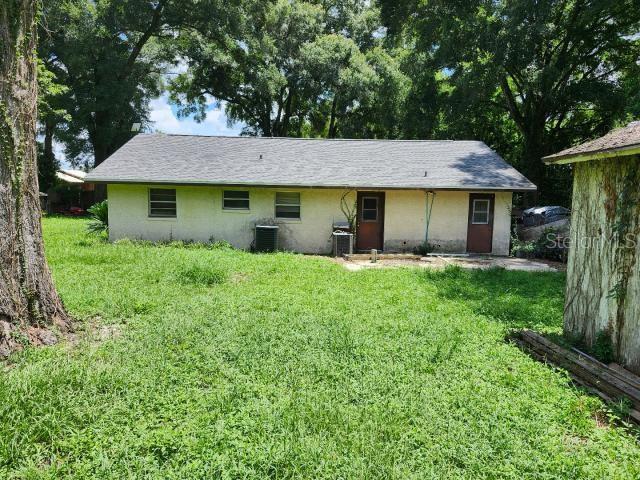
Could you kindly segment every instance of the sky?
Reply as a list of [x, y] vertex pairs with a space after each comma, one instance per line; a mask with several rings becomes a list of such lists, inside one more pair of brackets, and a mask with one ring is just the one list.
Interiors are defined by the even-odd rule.
[[199, 123], [194, 120], [192, 116], [185, 118], [178, 118], [177, 112], [177, 108], [169, 103], [168, 95], [164, 95], [151, 101], [150, 106], [150, 120], [154, 122], [152, 130], [170, 134], [230, 136], [236, 136], [240, 134], [243, 125], [238, 123], [234, 124], [230, 128], [227, 124], [227, 118], [222, 108], [215, 108], [212, 98], [208, 103], [207, 117], [203, 122]]

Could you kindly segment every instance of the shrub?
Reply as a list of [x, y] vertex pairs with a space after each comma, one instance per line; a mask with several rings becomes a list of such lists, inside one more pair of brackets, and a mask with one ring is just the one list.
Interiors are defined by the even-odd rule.
[[424, 242], [419, 245], [415, 247], [413, 251], [417, 255], [425, 256], [434, 251], [438, 246], [439, 245], [432, 244], [428, 242]]
[[511, 253], [515, 256], [521, 258], [531, 258], [535, 256], [537, 250], [537, 246], [536, 242], [532, 241], [524, 241], [517, 238], [512, 238], [512, 246]]
[[90, 216], [90, 220], [87, 226], [88, 232], [100, 234], [98, 233], [108, 232], [108, 206], [107, 199], [103, 201], [95, 204], [88, 209]]
[[216, 240], [212, 237], [209, 242], [209, 243], [208, 247], [212, 250], [233, 250], [234, 248], [228, 241], [222, 240]]

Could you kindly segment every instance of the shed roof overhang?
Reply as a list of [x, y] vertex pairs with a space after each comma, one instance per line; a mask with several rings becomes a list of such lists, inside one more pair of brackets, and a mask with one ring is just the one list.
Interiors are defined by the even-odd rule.
[[556, 154], [544, 157], [543, 158], [544, 163], [548, 165], [559, 164], [568, 164], [594, 160], [599, 160], [611, 158], [622, 157], [640, 154], [640, 144], [636, 144], [617, 148], [587, 152], [563, 155]]

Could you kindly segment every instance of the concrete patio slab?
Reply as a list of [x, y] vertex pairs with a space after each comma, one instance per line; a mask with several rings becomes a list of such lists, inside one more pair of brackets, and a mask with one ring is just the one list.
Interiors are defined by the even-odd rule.
[[340, 259], [334, 259], [348, 270], [353, 271], [375, 268], [388, 268], [409, 267], [442, 269], [449, 265], [456, 265], [463, 268], [478, 269], [503, 268], [509, 270], [537, 272], [555, 272], [564, 271], [566, 267], [563, 263], [541, 260], [535, 260], [507, 257], [467, 256], [429, 256], [418, 259], [406, 258], [381, 259], [374, 263], [367, 259], [354, 259], [350, 260]]

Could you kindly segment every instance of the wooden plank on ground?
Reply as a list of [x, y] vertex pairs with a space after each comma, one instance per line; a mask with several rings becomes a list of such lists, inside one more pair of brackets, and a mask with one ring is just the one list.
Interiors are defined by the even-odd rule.
[[632, 402], [632, 407], [628, 414], [628, 419], [640, 424], [640, 389], [633, 374], [616, 364], [609, 366], [578, 350], [569, 351], [535, 332], [526, 330], [519, 333], [515, 340], [520, 347], [526, 350], [536, 359], [546, 363], [551, 363], [567, 370], [569, 375], [576, 384], [580, 385], [606, 402], [614, 404], [621, 399], [625, 398]]
[[626, 369], [620, 365], [615, 363], [612, 363], [607, 366], [626, 379], [628, 383], [635, 385], [636, 387], [640, 389], [640, 377]]
[[523, 331], [520, 335], [521, 339], [540, 354], [545, 356], [554, 363], [566, 369], [599, 390], [614, 398], [628, 398], [636, 409], [640, 409], [640, 390], [633, 383], [626, 380], [621, 374], [598, 362], [593, 362], [586, 357], [566, 349], [554, 343], [537, 333], [529, 331]]

